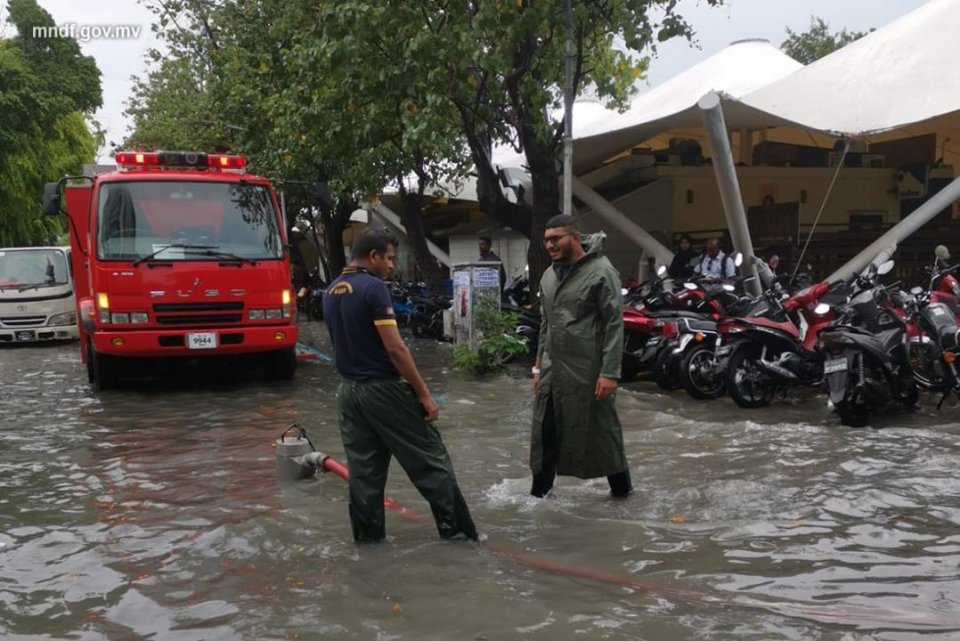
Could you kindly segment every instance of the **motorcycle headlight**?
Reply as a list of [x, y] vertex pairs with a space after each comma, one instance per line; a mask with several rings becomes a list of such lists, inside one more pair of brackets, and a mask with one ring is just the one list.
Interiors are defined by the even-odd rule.
[[48, 321], [48, 326], [68, 326], [76, 324], [76, 312], [69, 312], [53, 315]]

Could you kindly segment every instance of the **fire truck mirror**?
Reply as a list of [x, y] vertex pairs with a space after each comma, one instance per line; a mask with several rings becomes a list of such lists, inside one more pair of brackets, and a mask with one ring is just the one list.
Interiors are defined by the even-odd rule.
[[58, 182], [45, 183], [44, 190], [44, 196], [43, 211], [44, 215], [55, 216], [61, 214], [61, 200]]

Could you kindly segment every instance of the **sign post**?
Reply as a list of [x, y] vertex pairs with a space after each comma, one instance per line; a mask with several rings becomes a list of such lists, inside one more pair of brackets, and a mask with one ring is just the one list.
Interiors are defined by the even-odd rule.
[[468, 262], [453, 265], [453, 300], [455, 345], [467, 345], [472, 349], [477, 341], [482, 339], [485, 328], [495, 314], [499, 314], [501, 297], [500, 270], [500, 262]]

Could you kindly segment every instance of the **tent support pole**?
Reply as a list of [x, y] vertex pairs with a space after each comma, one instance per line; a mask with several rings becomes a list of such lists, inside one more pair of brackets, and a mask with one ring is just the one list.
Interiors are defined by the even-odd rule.
[[584, 182], [578, 176], [572, 176], [573, 194], [640, 248], [650, 255], [654, 257], [656, 265], [669, 265], [673, 258], [673, 252], [664, 246], [645, 230], [631, 220], [611, 203]]
[[743, 270], [753, 277], [744, 283], [745, 290], [757, 297], [761, 292], [761, 285], [757, 271], [752, 259], [754, 252], [738, 182], [733, 157], [722, 110], [720, 97], [713, 91], [703, 96], [698, 103], [701, 113], [726, 219], [735, 249], [743, 254]]
[[848, 280], [861, 271], [882, 251], [892, 245], [896, 245], [911, 235], [932, 219], [940, 212], [950, 206], [956, 200], [960, 199], [960, 176], [934, 195], [930, 199], [885, 233], [845, 264], [828, 277], [828, 281], [832, 282], [839, 279]]

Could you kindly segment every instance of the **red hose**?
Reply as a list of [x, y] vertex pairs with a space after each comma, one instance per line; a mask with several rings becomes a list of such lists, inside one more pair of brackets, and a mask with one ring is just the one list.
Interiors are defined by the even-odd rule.
[[[509, 557], [521, 564], [544, 571], [604, 584], [635, 589], [645, 592], [709, 604], [728, 604], [771, 611], [782, 615], [814, 620], [822, 622], [852, 624], [867, 622], [903, 629], [918, 629], [955, 630], [960, 629], [960, 619], [936, 618], [926, 614], [897, 611], [884, 611], [877, 609], [863, 609], [855, 611], [841, 611], [828, 606], [810, 605], [783, 601], [773, 602], [742, 595], [733, 595], [702, 589], [689, 589], [666, 586], [633, 578], [582, 568], [567, 566], [535, 555], [529, 552], [487, 540], [482, 544], [492, 551]], [[385, 497], [383, 505], [409, 521], [417, 523], [429, 522], [424, 516]], [[327, 455], [322, 462], [323, 467], [346, 481], [349, 477], [348, 467]]]

